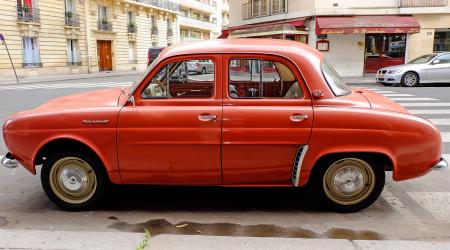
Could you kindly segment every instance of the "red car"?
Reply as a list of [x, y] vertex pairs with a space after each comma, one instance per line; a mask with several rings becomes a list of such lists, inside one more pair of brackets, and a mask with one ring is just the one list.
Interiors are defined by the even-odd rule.
[[[394, 180], [399, 181], [422, 176], [432, 169], [448, 167], [446, 161], [441, 158], [442, 141], [439, 131], [429, 121], [410, 114], [404, 108], [384, 97], [368, 90], [348, 88], [319, 51], [301, 43], [281, 40], [234, 39], [230, 40], [214, 40], [170, 47], [164, 50], [150, 66], [140, 81], [126, 89], [110, 89], [73, 95], [53, 100], [33, 110], [15, 114], [6, 121], [3, 128], [5, 142], [10, 152], [2, 161], [5, 166], [16, 167], [19, 163], [35, 175], [37, 165], [42, 165], [41, 179], [44, 190], [53, 202], [68, 210], [80, 210], [89, 208], [101, 199], [110, 184], [130, 184], [265, 187], [296, 187], [311, 186], [322, 200], [335, 210], [347, 212], [360, 210], [372, 204], [382, 192], [385, 181], [385, 171], [393, 171]], [[210, 60], [214, 65], [214, 72], [206, 74], [187, 74], [186, 66], [192, 60]]]

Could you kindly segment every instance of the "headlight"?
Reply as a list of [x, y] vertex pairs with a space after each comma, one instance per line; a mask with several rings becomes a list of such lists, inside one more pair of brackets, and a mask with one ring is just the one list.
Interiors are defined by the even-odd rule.
[[401, 70], [397, 69], [395, 70], [389, 70], [388, 69], [387, 74], [396, 74], [401, 72]]

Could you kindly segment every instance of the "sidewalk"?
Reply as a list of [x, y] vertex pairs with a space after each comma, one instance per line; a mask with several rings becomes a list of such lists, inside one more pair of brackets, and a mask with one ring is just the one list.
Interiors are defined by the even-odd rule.
[[[284, 249], [282, 250], [305, 249], [332, 250], [339, 249], [348, 250], [361, 249], [378, 249], [382, 250], [389, 249], [403, 250], [419, 249], [423, 250], [430, 249], [450, 249], [450, 242], [403, 241], [373, 241], [363, 240], [325, 239], [281, 238], [257, 237], [235, 237], [213, 236], [185, 235], [160, 235], [156, 236], [151, 236], [145, 249], [184, 250], [207, 250], [211, 249], [220, 250], [240, 249], [255, 250]], [[59, 231], [0, 229], [0, 249], [32, 249], [49, 250], [64, 249], [68, 250], [83, 249], [94, 249], [99, 250], [108, 249], [134, 249], [143, 242], [145, 238], [144, 234], [140, 233], [107, 232], [65, 231]]]
[[343, 77], [344, 82], [351, 85], [352, 84], [376, 84], [375, 76], [366, 76], [364, 77]]
[[[19, 78], [19, 84], [41, 83], [45, 82], [46, 83], [59, 81], [70, 80], [86, 79], [103, 78], [120, 76], [135, 75], [139, 75], [143, 73], [143, 71], [126, 71], [122, 72], [108, 71], [95, 73], [87, 74], [79, 74], [61, 75], [47, 76], [33, 77]], [[17, 80], [8, 78], [4, 81], [0, 81], [0, 85], [17, 84]]]

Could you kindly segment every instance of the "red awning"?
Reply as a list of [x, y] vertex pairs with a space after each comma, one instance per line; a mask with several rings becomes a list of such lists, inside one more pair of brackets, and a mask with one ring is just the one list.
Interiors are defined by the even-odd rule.
[[420, 30], [420, 25], [414, 17], [410, 16], [349, 16], [345, 17], [316, 17], [316, 35], [327, 34], [348, 34], [371, 33], [418, 33]]
[[231, 27], [222, 31], [222, 34], [218, 37], [221, 38], [227, 38], [231, 32], [239, 30], [243, 30], [253, 28], [258, 28], [271, 26], [276, 25], [285, 24], [289, 24], [296, 27], [304, 26], [305, 18], [296, 18], [292, 19], [288, 19], [272, 21], [260, 23], [243, 25], [239, 26]]

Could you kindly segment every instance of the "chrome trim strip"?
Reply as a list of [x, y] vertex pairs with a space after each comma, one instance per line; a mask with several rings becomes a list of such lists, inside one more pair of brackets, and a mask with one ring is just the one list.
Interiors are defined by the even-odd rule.
[[292, 184], [297, 187], [299, 183], [301, 169], [303, 161], [308, 149], [308, 145], [302, 145], [298, 150], [295, 157], [294, 162], [292, 173]]
[[448, 168], [448, 164], [446, 160], [442, 157], [438, 163], [431, 168], [434, 170], [439, 170]]

